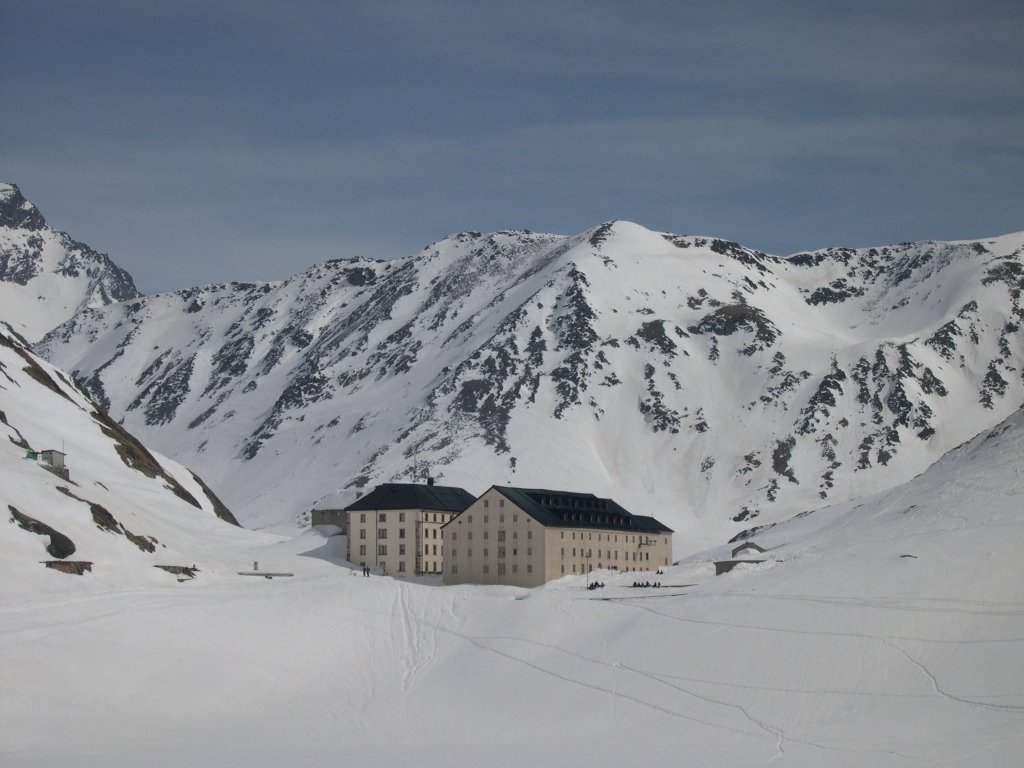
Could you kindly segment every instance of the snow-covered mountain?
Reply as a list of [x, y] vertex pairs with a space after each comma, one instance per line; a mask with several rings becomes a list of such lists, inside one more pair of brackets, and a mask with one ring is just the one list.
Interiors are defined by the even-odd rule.
[[895, 485], [922, 471], [945, 452], [1012, 414], [1024, 399], [1021, 290], [1024, 273], [1024, 233], [968, 242], [925, 242], [866, 249], [830, 249], [778, 259], [724, 240], [657, 233], [628, 222], [612, 222], [571, 237], [513, 231], [453, 235], [408, 258], [394, 261], [340, 260], [317, 265], [282, 283], [214, 285], [84, 310], [42, 340], [40, 352], [68, 371], [116, 418], [164, 452], [200, 469], [247, 524], [260, 525], [299, 515], [314, 504], [345, 503], [370, 484], [426, 472], [475, 492], [493, 483], [565, 487], [611, 496], [633, 511], [656, 515], [681, 532], [701, 531], [683, 550], [726, 539], [740, 530]]
[[[209, 551], [241, 545], [255, 534], [238, 528], [232, 514], [197, 476], [179, 464], [155, 454], [95, 406], [61, 371], [41, 360], [5, 328], [0, 328], [0, 439], [0, 502], [6, 522], [0, 526], [0, 571], [7, 586], [60, 593], [71, 588], [66, 574], [42, 569], [41, 561], [91, 562], [90, 578], [99, 584], [117, 587], [172, 578], [174, 567], [210, 569]], [[65, 473], [49, 468], [37, 457], [53, 449], [66, 455]], [[157, 565], [170, 566], [172, 570], [153, 569]]]
[[34, 204], [26, 200], [16, 185], [0, 182], [0, 304], [3, 318], [21, 335], [33, 341], [80, 310], [140, 296], [130, 275], [110, 261], [108, 257], [48, 226], [42, 214]]

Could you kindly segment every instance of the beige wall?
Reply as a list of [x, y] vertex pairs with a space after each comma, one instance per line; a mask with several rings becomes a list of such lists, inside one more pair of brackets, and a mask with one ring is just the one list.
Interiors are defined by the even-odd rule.
[[393, 576], [432, 574], [441, 574], [443, 559], [443, 540], [440, 530], [442, 525], [452, 517], [452, 513], [418, 509], [380, 510], [348, 513], [347, 560], [359, 566], [365, 565]]
[[671, 563], [671, 533], [652, 535], [580, 528], [545, 528], [496, 490], [490, 489], [443, 529], [446, 556], [442, 580], [447, 584], [501, 584], [532, 587], [566, 575], [581, 574], [601, 568], [618, 570], [623, 572], [654, 571]]
[[539, 586], [546, 580], [544, 570], [544, 529], [538, 522], [495, 490], [490, 489], [443, 529], [446, 556], [444, 564], [443, 579], [446, 584], [503, 584], [527, 587]]
[[545, 571], [547, 580], [558, 578], [564, 575], [581, 574], [602, 569], [616, 570], [621, 572], [654, 571], [671, 563], [671, 534], [643, 534], [632, 532], [627, 533], [611, 530], [550, 528], [545, 531], [546, 545]]

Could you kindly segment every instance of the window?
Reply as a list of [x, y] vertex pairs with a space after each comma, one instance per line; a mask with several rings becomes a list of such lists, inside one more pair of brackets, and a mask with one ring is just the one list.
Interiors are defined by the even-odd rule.
[[484, 548], [483, 551], [483, 555], [484, 557], [488, 557], [489, 555], [489, 550], [488, 548]]
[[532, 556], [532, 547], [528, 547], [527, 550], [527, 556]]
[[400, 544], [399, 547], [399, 555], [402, 556], [406, 555], [406, 547], [404, 544]]
[[[488, 508], [489, 506], [489, 500], [487, 499], [485, 499], [483, 504], [484, 508]], [[484, 521], [487, 522], [486, 515]]]
[[503, 530], [498, 530], [497, 535], [497, 539], [500, 543], [506, 540], [506, 531], [502, 529]]
[[532, 535], [533, 531], [531, 530], [530, 529], [527, 533], [527, 537], [528, 539], [532, 539]]
[[438, 529], [434, 528], [432, 532], [432, 538], [437, 540], [438, 536]]
[[484, 564], [482, 570], [484, 574], [488, 574], [489, 572], [489, 565], [485, 564]]
[[473, 522], [473, 517], [472, 515], [468, 515], [468, 523], [472, 524], [471, 523]]
[[514, 540], [518, 539], [518, 532], [514, 530], [512, 534], [513, 541]]
[[363, 544], [359, 546], [359, 555], [361, 556], [365, 556], [366, 554], [366, 546], [367, 545]]
[[468, 548], [467, 553], [467, 557], [471, 557], [473, 556], [473, 552], [472, 548]]
[[387, 552], [387, 545], [378, 545], [377, 552], [378, 556], [386, 556]]
[[518, 554], [518, 552], [517, 548], [513, 548], [513, 557], [516, 557]]
[[366, 534], [367, 532], [365, 528], [361, 528], [359, 532], [360, 536], [358, 537], [361, 539], [366, 539]]
[[517, 514], [513, 514], [513, 523], [518, 523], [518, 516]]
[[453, 530], [451, 533], [451, 537], [452, 541], [455, 541], [457, 538], [457, 532]]
[[483, 537], [485, 541], [486, 540], [489, 538], [489, 533], [486, 529], [483, 533]]
[[502, 559], [506, 557], [506, 548], [503, 546], [499, 546], [498, 549], [498, 555], [497, 555], [499, 559]]
[[435, 544], [433, 545], [432, 546], [432, 554], [436, 556], [437, 554], [437, 545]]
[[458, 570], [457, 565], [453, 564], [451, 567], [451, 572], [454, 576], [458, 574]]
[[564, 557], [565, 555], [565, 549], [563, 546], [561, 549], [561, 556]]
[[399, 522], [405, 522], [406, 518], [405, 512], [400, 512], [399, 515]]
[[382, 512], [378, 513], [378, 522], [386, 522], [386, 513]]
[[526, 569], [527, 569], [527, 573], [532, 573], [532, 564], [527, 564]]
[[467, 534], [467, 538], [468, 540], [472, 540], [473, 538], [473, 533], [472, 531], [468, 531]]
[[572, 551], [572, 556], [575, 557], [576, 557], [576, 548], [573, 548]]
[[404, 528], [400, 528], [399, 531], [399, 537], [400, 539], [404, 539], [406, 535], [406, 529]]
[[561, 566], [561, 573], [564, 574], [565, 572], [565, 566], [563, 563]]
[[503, 508], [505, 505], [505, 501], [502, 497], [500, 500], [499, 498], [499, 507]]
[[497, 567], [497, 574], [500, 576], [506, 575], [505, 563], [499, 563]]
[[485, 525], [486, 524], [489, 522], [489, 516], [485, 514], [483, 517], [483, 521]]
[[406, 563], [403, 559], [403, 561], [399, 561], [398, 567], [398, 571], [401, 572], [405, 572], [406, 570]]
[[515, 564], [513, 564], [512, 567], [512, 571], [513, 573], [517, 573], [518, 571], [518, 566]]
[[456, 549], [452, 549], [449, 557], [453, 559], [457, 557], [457, 551]]
[[361, 523], [365, 523], [366, 521], [366, 515], [365, 513], [361, 513], [359, 522]]
[[378, 539], [382, 539], [387, 538], [387, 529], [385, 528], [379, 528], [377, 533], [377, 537]]

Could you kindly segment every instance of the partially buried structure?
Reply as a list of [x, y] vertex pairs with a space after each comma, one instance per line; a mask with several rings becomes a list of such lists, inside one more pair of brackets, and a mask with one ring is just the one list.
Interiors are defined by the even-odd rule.
[[447, 584], [501, 584], [530, 587], [570, 574], [589, 574], [592, 570], [653, 571], [670, 564], [672, 556], [672, 530], [652, 517], [633, 515], [615, 502], [586, 493], [493, 486], [442, 528], [444, 559], [443, 581]]
[[426, 484], [410, 484], [390, 483], [377, 486], [373, 491], [345, 508], [347, 519], [347, 558], [350, 562], [392, 575], [408, 575], [441, 574], [444, 555], [441, 527], [473, 503], [474, 497], [462, 488], [435, 485], [430, 481]]

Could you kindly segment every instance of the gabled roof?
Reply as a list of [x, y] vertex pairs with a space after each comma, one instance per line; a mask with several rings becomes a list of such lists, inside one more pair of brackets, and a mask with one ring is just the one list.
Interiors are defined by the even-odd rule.
[[460, 512], [467, 508], [476, 498], [463, 488], [421, 484], [386, 483], [378, 486], [368, 494], [346, 507], [345, 511], [364, 511], [410, 509], [420, 509], [449, 512]]
[[766, 551], [764, 548], [752, 541], [748, 541], [733, 548], [730, 555], [734, 558], [741, 552], [745, 550], [750, 550], [762, 553]]
[[528, 489], [498, 486], [493, 488], [503, 495], [544, 526], [570, 528], [589, 528], [616, 531], [655, 534], [673, 533], [672, 530], [652, 517], [631, 514], [613, 500], [596, 497], [592, 494], [542, 489]]

